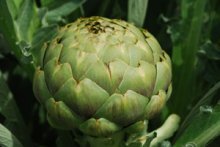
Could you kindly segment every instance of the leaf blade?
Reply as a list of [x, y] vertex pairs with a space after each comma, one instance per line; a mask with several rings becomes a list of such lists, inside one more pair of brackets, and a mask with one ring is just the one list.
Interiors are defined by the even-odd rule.
[[32, 143], [26, 127], [24, 121], [22, 117], [15, 101], [12, 94], [9, 89], [5, 81], [1, 72], [0, 73], [0, 113], [6, 118], [5, 125], [12, 133], [18, 137], [18, 138], [22, 143], [23, 144], [27, 146], [32, 146]]
[[178, 147], [178, 146], [190, 144], [193, 144], [197, 146], [204, 146], [212, 139], [220, 135], [220, 104], [217, 104], [214, 108], [212, 112], [201, 112], [196, 116], [194, 118], [184, 132], [176, 142], [174, 146]]
[[128, 3], [128, 21], [131, 22], [132, 22], [139, 27], [142, 27], [144, 23], [145, 18], [147, 10], [148, 2], [148, 0], [129, 0]]
[[16, 147], [14, 146], [19, 147], [23, 147], [23, 146], [17, 138], [5, 127], [0, 123], [0, 145], [3, 147]]

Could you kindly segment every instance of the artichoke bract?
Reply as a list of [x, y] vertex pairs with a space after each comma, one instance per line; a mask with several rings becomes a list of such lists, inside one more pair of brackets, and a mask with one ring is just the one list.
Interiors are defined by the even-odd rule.
[[171, 81], [171, 62], [169, 56], [163, 51], [155, 38], [146, 30], [137, 28], [134, 25], [121, 20], [102, 18], [104, 17], [92, 17], [88, 18], [82, 18], [61, 28], [55, 37], [50, 42], [46, 43], [41, 50], [41, 59], [34, 78], [34, 93], [38, 100], [45, 106], [49, 123], [54, 127], [60, 129], [72, 130], [76, 129], [87, 135], [99, 137], [109, 136], [147, 119], [151, 118], [160, 111], [168, 99], [172, 90]]

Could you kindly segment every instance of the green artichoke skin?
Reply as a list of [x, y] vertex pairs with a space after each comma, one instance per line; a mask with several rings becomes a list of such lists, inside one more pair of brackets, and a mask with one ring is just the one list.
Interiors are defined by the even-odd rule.
[[82, 133], [92, 136], [108, 136], [129, 127], [138, 122], [151, 118], [160, 111], [168, 99], [172, 90], [171, 81], [172, 74], [171, 71], [171, 62], [169, 57], [161, 48], [157, 41], [148, 31], [138, 28], [131, 24], [121, 20], [102, 18], [104, 17], [91, 17], [89, 18], [82, 18], [61, 28], [56, 37], [42, 48], [39, 66], [36, 70], [33, 87], [34, 93], [38, 100], [45, 106], [49, 123], [56, 128], [68, 130], [79, 129]]

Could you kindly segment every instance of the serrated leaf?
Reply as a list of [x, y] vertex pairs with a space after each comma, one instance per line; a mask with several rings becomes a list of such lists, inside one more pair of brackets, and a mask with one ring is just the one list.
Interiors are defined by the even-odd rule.
[[128, 3], [128, 21], [131, 22], [132, 22], [139, 27], [142, 27], [144, 23], [145, 18], [147, 10], [148, 2], [148, 0], [129, 0]]
[[[19, 37], [20, 35], [17, 30], [19, 29], [19, 28], [11, 14], [12, 13], [9, 9], [8, 3], [12, 2], [10, 1], [0, 0], [0, 30], [2, 33], [10, 48], [10, 50], [14, 56], [18, 59], [19, 62], [27, 72], [31, 78], [32, 79], [33, 74], [33, 70], [34, 70], [32, 65], [24, 63], [24, 61], [27, 61], [24, 57], [22, 53], [21, 49], [17, 44], [18, 40], [19, 42]], [[32, 32], [30, 28], [31, 27], [25, 29], [28, 29], [23, 31], [26, 33], [31, 32]], [[18, 3], [16, 3], [12, 6], [17, 7]], [[20, 40], [22, 40], [21, 37]], [[10, 7], [12, 7], [11, 5]], [[30, 63], [29, 61], [28, 63]]]
[[207, 112], [201, 111], [200, 112], [196, 117], [195, 115], [192, 121], [191, 119], [190, 125], [186, 128], [185, 129], [184, 133], [179, 137], [174, 146], [176, 147], [183, 146], [191, 145], [200, 146], [205, 146], [210, 140], [219, 135], [220, 135], [220, 104], [217, 104], [212, 110], [211, 112]]
[[39, 23], [38, 17], [36, 11], [36, 7], [34, 3], [34, 1], [30, 0], [24, 0], [20, 8], [19, 7], [19, 12], [15, 23], [16, 25], [17, 32], [19, 41], [23, 40], [29, 42], [31, 41], [32, 36], [36, 29]]
[[11, 0], [9, 1], [10, 0], [6, 1], [8, 6], [8, 8], [12, 17], [12, 18], [16, 18], [18, 14], [18, 8], [19, 8], [21, 3], [22, 3], [23, 0], [19, 0], [13, 1]]
[[23, 147], [23, 146], [20, 142], [10, 131], [11, 130], [9, 130], [0, 123], [0, 146], [3, 147]]

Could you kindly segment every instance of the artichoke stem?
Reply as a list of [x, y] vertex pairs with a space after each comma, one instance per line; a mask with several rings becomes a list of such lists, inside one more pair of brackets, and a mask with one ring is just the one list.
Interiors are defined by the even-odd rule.
[[147, 123], [144, 123], [145, 127], [137, 132], [132, 132], [128, 133], [127, 131], [121, 131], [109, 137], [95, 137], [80, 135], [76, 135], [75, 138], [80, 147], [134, 147], [132, 146], [139, 147], [155, 147], [159, 146], [160, 143], [172, 136], [179, 126], [180, 118], [179, 116], [175, 114], [171, 114], [166, 120], [163, 125], [159, 128], [151, 132], [147, 133]]
[[179, 126], [180, 118], [179, 116], [175, 114], [171, 114], [166, 120], [162, 126], [156, 130], [152, 132], [152, 133], [156, 132], [157, 136], [158, 137], [154, 138], [150, 144], [150, 147], [154, 147], [158, 146], [158, 144], [172, 136], [176, 130], [177, 130]]

